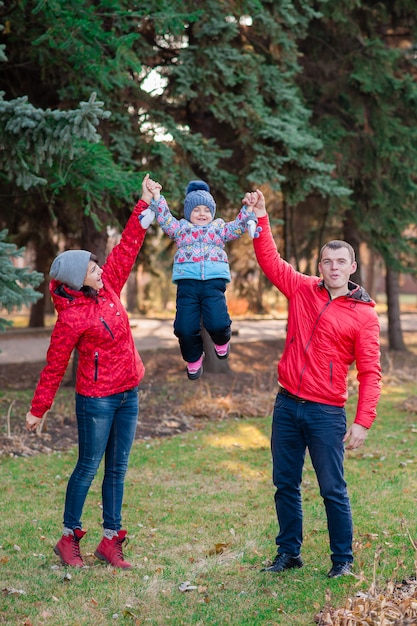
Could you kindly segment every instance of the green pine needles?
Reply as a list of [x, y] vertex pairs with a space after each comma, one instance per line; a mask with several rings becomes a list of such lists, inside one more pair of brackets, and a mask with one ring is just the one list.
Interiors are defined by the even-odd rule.
[[[14, 264], [12, 260], [23, 256], [24, 248], [17, 248], [14, 244], [6, 242], [7, 230], [2, 230], [0, 233], [0, 310], [5, 309], [10, 313], [14, 309], [19, 309], [23, 306], [37, 301], [43, 295], [39, 292], [35, 291], [34, 287], [38, 286], [43, 281], [43, 274], [35, 271], [31, 271], [28, 267], [19, 267]], [[12, 323], [0, 317], [0, 332]]]

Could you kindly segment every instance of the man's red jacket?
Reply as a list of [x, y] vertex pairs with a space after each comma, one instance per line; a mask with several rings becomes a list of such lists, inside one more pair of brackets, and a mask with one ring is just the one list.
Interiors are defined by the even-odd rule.
[[81, 291], [72, 290], [55, 280], [50, 282], [50, 291], [58, 316], [52, 335], [47, 354], [47, 364], [42, 371], [32, 402], [31, 411], [33, 415], [40, 417], [50, 408], [63, 377], [74, 348], [78, 350], [78, 360], [76, 380], [76, 392], [91, 397], [102, 397], [126, 391], [138, 385], [144, 375], [145, 369], [134, 343], [127, 313], [120, 300], [120, 293], [127, 280], [143, 242], [146, 232], [141, 226], [138, 216], [149, 205], [140, 199], [131, 215], [122, 234], [120, 243], [114, 247], [103, 266], [102, 280], [104, 286], [95, 298], [88, 297]]
[[287, 391], [310, 401], [344, 407], [348, 395], [347, 380], [349, 367], [356, 361], [357, 377], [359, 385], [355, 422], [369, 429], [376, 416], [376, 408], [380, 395], [381, 381], [380, 348], [379, 340], [380, 326], [374, 303], [363, 288], [350, 282], [348, 295], [332, 299], [321, 278], [305, 275], [296, 271], [290, 264], [280, 257], [269, 226], [268, 216], [259, 219], [258, 224], [262, 229], [258, 238], [254, 239], [254, 247], [257, 259], [266, 276], [288, 299], [288, 324], [284, 352], [278, 364], [278, 381]]

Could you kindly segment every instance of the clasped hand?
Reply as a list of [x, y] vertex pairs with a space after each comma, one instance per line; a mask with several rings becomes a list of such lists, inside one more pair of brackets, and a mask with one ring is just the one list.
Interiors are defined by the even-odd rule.
[[[142, 185], [142, 200], [150, 204], [152, 200], [158, 201], [160, 197], [160, 193], [162, 189], [162, 185], [149, 177], [147, 173], [143, 180]], [[144, 229], [147, 229], [156, 217], [155, 211], [150, 206], [143, 211], [139, 217], [141, 224]]]

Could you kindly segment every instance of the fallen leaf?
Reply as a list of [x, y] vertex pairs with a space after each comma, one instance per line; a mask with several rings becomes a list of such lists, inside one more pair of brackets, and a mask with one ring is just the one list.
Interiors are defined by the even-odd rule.
[[197, 586], [193, 585], [191, 585], [190, 581], [185, 581], [179, 585], [179, 591], [184, 592], [193, 590], [197, 589]]
[[5, 588], [2, 590], [5, 595], [17, 594], [24, 595], [27, 593], [23, 590], [19, 590], [14, 588]]
[[231, 544], [222, 542], [220, 543], [215, 544], [214, 548], [210, 549], [208, 553], [211, 556], [221, 554], [225, 551], [224, 550]]
[[131, 610], [129, 609], [125, 609], [123, 612], [123, 617], [130, 617], [134, 619], [134, 621], [135, 625], [139, 625], [141, 623], [138, 616]]

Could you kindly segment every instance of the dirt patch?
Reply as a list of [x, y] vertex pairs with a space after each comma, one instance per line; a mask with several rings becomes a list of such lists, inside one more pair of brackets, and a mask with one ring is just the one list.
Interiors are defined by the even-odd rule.
[[[234, 343], [230, 357], [228, 372], [219, 374], [205, 372], [198, 381], [189, 381], [178, 348], [141, 352], [146, 369], [146, 373], [140, 387], [140, 408], [136, 439], [142, 439], [169, 436], [197, 428], [209, 419], [220, 419], [253, 415], [270, 414], [276, 391], [276, 364], [284, 342], [276, 341]], [[10, 410], [10, 436], [0, 435], [0, 453], [15, 456], [28, 456], [38, 453], [67, 449], [77, 443], [77, 431], [74, 411], [73, 388], [68, 384], [69, 372], [63, 382], [66, 402], [55, 402], [53, 408], [48, 414], [42, 434], [29, 433], [24, 426], [24, 417], [44, 362], [0, 365], [0, 388], [5, 392], [0, 403], [3, 424], [6, 415]], [[22, 390], [30, 390], [22, 395]]]
[[[141, 355], [146, 367], [146, 374], [140, 388], [140, 411], [136, 438], [143, 439], [169, 436], [201, 427], [209, 420], [270, 415], [277, 390], [276, 371], [277, 362], [283, 348], [283, 340], [257, 342], [234, 343], [229, 360], [229, 371], [221, 374], [205, 372], [198, 381], [189, 381], [186, 376], [185, 365], [177, 348], [142, 352]], [[24, 427], [24, 417], [44, 362], [0, 366], [0, 389], [4, 390], [0, 405], [3, 425], [5, 416], [10, 409], [10, 437], [0, 433], [0, 454], [19, 456], [67, 449], [77, 443], [77, 434], [72, 387], [67, 383], [65, 401], [55, 403], [52, 411], [48, 414], [44, 431], [40, 434], [28, 433]], [[386, 350], [386, 340], [382, 337], [382, 366], [386, 383], [414, 380], [417, 367], [417, 334], [407, 333], [406, 342], [410, 349], [407, 353]], [[354, 394], [357, 383], [352, 372], [350, 387]]]

